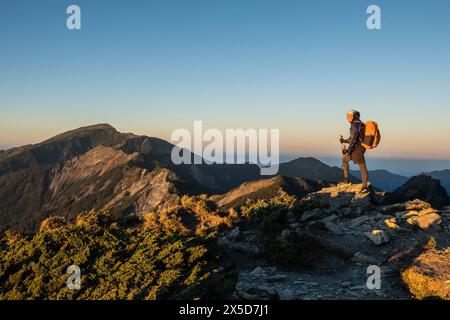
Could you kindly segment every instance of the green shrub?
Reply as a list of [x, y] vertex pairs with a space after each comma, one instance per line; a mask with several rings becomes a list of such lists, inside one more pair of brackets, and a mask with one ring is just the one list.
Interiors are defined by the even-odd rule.
[[[37, 234], [27, 237], [20, 237], [10, 232], [5, 233], [0, 239], [0, 299], [136, 299], [221, 298], [230, 291], [217, 292], [207, 287], [214, 284], [214, 279], [227, 276], [217, 271], [221, 257], [211, 253], [214, 245], [213, 239], [206, 237], [187, 235], [179, 235], [167, 232], [160, 228], [127, 228], [122, 226], [107, 213], [90, 212], [79, 217], [74, 224], [64, 224], [62, 219], [51, 218]], [[67, 277], [66, 270], [72, 263], [81, 267], [81, 290], [69, 290], [66, 285]], [[232, 285], [228, 286], [229, 291], [235, 283], [231, 281]]]
[[316, 240], [304, 233], [288, 229], [288, 221], [287, 217], [288, 213], [299, 216], [303, 208], [298, 202], [296, 197], [288, 194], [280, 190], [278, 196], [270, 199], [264, 199], [252, 202], [248, 201], [245, 206], [241, 206], [241, 213], [256, 230], [257, 239], [263, 250], [266, 259], [289, 269], [306, 268], [312, 267], [319, 258], [320, 250], [320, 244]]

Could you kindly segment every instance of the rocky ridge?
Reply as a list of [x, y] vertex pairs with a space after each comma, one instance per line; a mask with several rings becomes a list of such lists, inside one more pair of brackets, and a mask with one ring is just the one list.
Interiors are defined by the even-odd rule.
[[[286, 221], [278, 237], [271, 240], [282, 248], [284, 242], [293, 247], [292, 237], [300, 235], [310, 237], [314, 242], [308, 242], [311, 251], [320, 251], [320, 258], [311, 266], [305, 268], [294, 265], [280, 265], [272, 262], [268, 259], [257, 230], [249, 225], [243, 225], [223, 234], [219, 242], [229, 250], [231, 259], [238, 261], [239, 275], [232, 299], [305, 299], [390, 299], [431, 298], [432, 294], [425, 289], [419, 290], [416, 286], [427, 288], [427, 280], [422, 274], [426, 274], [420, 261], [425, 259], [431, 267], [437, 263], [434, 287], [437, 296], [448, 298], [450, 273], [448, 258], [450, 242], [450, 207], [444, 207], [440, 210], [435, 209], [428, 203], [419, 199], [383, 206], [383, 194], [375, 192], [364, 194], [357, 193], [361, 186], [339, 184], [310, 194], [300, 201], [301, 209], [286, 213]], [[381, 272], [381, 289], [368, 289], [366, 284], [369, 276], [367, 268], [373, 265], [379, 267]]]

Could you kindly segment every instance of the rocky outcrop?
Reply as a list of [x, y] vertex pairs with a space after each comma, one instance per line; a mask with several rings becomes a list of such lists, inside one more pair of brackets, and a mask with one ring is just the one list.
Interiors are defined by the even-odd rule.
[[339, 210], [343, 209], [348, 215], [352, 214], [359, 215], [368, 210], [373, 206], [373, 198], [377, 193], [360, 193], [361, 188], [361, 184], [339, 184], [333, 186], [324, 188], [317, 192], [308, 195], [301, 201], [307, 206], [313, 206], [325, 208], [332, 210]]
[[[250, 225], [242, 225], [237, 239], [227, 236], [221, 240], [230, 247], [231, 256], [236, 255], [236, 263], [240, 271], [233, 299], [408, 299], [412, 297], [420, 298], [413, 289], [403, 285], [417, 270], [421, 260], [415, 259], [428, 248], [431, 238], [444, 248], [450, 247], [450, 207], [439, 210], [434, 209], [431, 204], [419, 199], [388, 205], [380, 205], [384, 193], [358, 193], [362, 185], [346, 185], [342, 184], [328, 187], [309, 194], [299, 201], [298, 208], [283, 213], [279, 210], [275, 220], [268, 219], [275, 226], [265, 234], [274, 242], [268, 248], [280, 254], [287, 251], [284, 245], [289, 245], [289, 255], [308, 258], [310, 264], [303, 264], [294, 259], [275, 259], [268, 259], [264, 242], [258, 241], [258, 231]], [[369, 267], [379, 268], [381, 275], [381, 286], [378, 290], [368, 286]], [[450, 269], [448, 260], [429, 259], [430, 266], [422, 270], [436, 270]], [[307, 237], [308, 241], [302, 243], [295, 237]], [[310, 257], [304, 253], [309, 251], [315, 254]], [[444, 295], [439, 294], [441, 298], [449, 299]], [[438, 285], [430, 282], [433, 287]]]
[[411, 211], [407, 214], [412, 216], [406, 220], [411, 225], [417, 226], [422, 229], [425, 230], [439, 226], [442, 220], [441, 221], [441, 217], [437, 212], [437, 211], [431, 208], [429, 209], [425, 209], [419, 212], [415, 211]]
[[450, 169], [445, 169], [447, 170], [433, 171], [429, 173], [428, 173], [432, 178], [440, 180], [441, 183], [450, 195]]
[[410, 200], [419, 199], [430, 203], [434, 208], [439, 209], [450, 203], [449, 197], [444, 187], [441, 186], [440, 181], [432, 178], [426, 175], [421, 175], [410, 178], [404, 185], [387, 194], [386, 195], [384, 200], [388, 203], [403, 202]]

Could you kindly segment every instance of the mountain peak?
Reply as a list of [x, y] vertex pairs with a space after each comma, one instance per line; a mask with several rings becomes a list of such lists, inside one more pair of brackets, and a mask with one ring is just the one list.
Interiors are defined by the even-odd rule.
[[301, 162], [308, 163], [322, 163], [321, 161], [313, 157], [300, 157], [295, 159], [294, 159], [289, 162], [292, 163]]
[[[313, 180], [324, 180], [330, 182], [339, 182], [342, 178], [342, 170], [336, 167], [332, 167], [313, 157], [301, 157], [286, 163], [281, 163], [279, 169], [279, 174], [291, 177], [298, 177], [305, 178]], [[351, 180], [355, 182], [357, 181], [352, 175]]]
[[103, 123], [83, 127], [65, 132], [39, 143], [32, 145], [28, 145], [12, 149], [1, 153], [0, 162], [0, 174], [43, 165], [50, 165], [67, 161], [74, 157], [78, 156], [100, 145], [107, 146], [113, 146], [123, 142], [135, 135], [121, 133], [108, 124]]
[[110, 125], [106, 123], [102, 123], [100, 124], [96, 124], [82, 127], [64, 132], [42, 142], [42, 143], [46, 143], [53, 142], [58, 140], [62, 140], [69, 139], [73, 137], [90, 135], [91, 134], [97, 132], [102, 132], [114, 134], [119, 134], [119, 133], [115, 128]]
[[97, 123], [99, 124], [95, 124], [81, 127], [75, 130], [85, 131], [94, 130], [112, 130], [117, 131], [113, 126], [107, 123]]
[[89, 130], [106, 129], [112, 129], [117, 130], [114, 127], [107, 123], [97, 123], [99, 124], [95, 124], [81, 127], [74, 130]]

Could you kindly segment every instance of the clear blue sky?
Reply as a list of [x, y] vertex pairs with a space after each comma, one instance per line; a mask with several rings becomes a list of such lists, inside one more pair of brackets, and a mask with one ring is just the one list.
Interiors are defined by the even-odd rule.
[[[344, 112], [351, 106], [359, 107], [364, 119], [376, 119], [382, 128], [383, 144], [370, 156], [379, 157], [450, 158], [450, 0], [418, 1], [388, 1], [212, 0], [109, 1], [97, 0], [43, 0], [39, 1], [1, 0], [0, 5], [0, 146], [11, 146], [36, 142], [65, 130], [106, 121], [122, 131], [151, 135], [168, 139], [172, 130], [181, 127], [191, 128], [194, 120], [203, 120], [206, 127], [231, 128], [280, 128], [282, 153], [305, 155], [333, 155], [340, 150], [335, 138], [348, 130]], [[66, 7], [71, 4], [79, 4], [82, 11], [82, 31], [66, 30]], [[382, 30], [371, 31], [366, 28], [366, 9], [369, 4], [378, 4], [382, 11]]]

